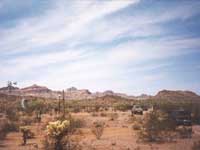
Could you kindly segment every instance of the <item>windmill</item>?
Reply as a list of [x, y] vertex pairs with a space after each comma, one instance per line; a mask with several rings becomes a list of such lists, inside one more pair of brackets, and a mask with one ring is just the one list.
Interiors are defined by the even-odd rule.
[[17, 82], [8, 81], [7, 83], [8, 91], [10, 94], [12, 91], [13, 85], [17, 85]]

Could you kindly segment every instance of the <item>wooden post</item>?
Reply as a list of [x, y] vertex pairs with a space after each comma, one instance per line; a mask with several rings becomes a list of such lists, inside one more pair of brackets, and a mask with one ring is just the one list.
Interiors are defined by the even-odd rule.
[[62, 93], [63, 99], [63, 117], [65, 117], [65, 94], [63, 89]]
[[58, 108], [58, 112], [60, 115], [60, 101], [61, 95], [59, 95]]

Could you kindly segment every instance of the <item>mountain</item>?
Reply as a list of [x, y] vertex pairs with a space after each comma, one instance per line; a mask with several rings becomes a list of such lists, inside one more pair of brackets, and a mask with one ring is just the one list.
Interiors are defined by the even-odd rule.
[[9, 90], [13, 91], [11, 90], [19, 90], [19, 88], [18, 87], [10, 86], [11, 87], [8, 86], [6, 87], [4, 87], [0, 88], [0, 91], [3, 92], [8, 92]]
[[141, 94], [141, 95], [135, 97], [136, 100], [146, 100], [152, 98], [152, 96], [150, 95], [145, 94]]
[[85, 99], [92, 99], [93, 97], [92, 93], [88, 90], [86, 89], [78, 89], [74, 87], [70, 87], [72, 88], [67, 88], [69, 89], [65, 90], [65, 95], [66, 99], [78, 100]]
[[[93, 93], [91, 92], [87, 89], [78, 89], [74, 87], [72, 87], [65, 90], [64, 91], [65, 99], [72, 100], [81, 100], [102, 99], [106, 99], [104, 98], [111, 99], [115, 98], [119, 99], [134, 100], [146, 100], [150, 99], [161, 100], [170, 100], [174, 101], [181, 100], [199, 100], [200, 102], [200, 96], [193, 92], [189, 91], [176, 91], [164, 90], [160, 91], [154, 96], [143, 94], [139, 96], [132, 96], [122, 93], [117, 93], [110, 90], [109, 90], [102, 92], [97, 92]], [[17, 87], [11, 87], [11, 93], [9, 93], [9, 88], [7, 87], [0, 88], [0, 93], [15, 95], [22, 96], [29, 96], [45, 98], [52, 99], [57, 99], [62, 98], [62, 91], [54, 91], [44, 86], [40, 86], [35, 84], [34, 85], [26, 87], [21, 89]]]
[[55, 92], [44, 86], [41, 86], [34, 84], [31, 86], [30, 86], [20, 89], [20, 95], [29, 96], [37, 97], [46, 98], [53, 99], [57, 98], [57, 94], [58, 96], [57, 92]]
[[181, 100], [199, 100], [200, 102], [200, 96], [193, 92], [189, 91], [182, 91], [178, 90], [180, 91], [163, 90], [159, 92], [152, 98], [156, 99], [165, 100], [170, 100], [174, 101]]
[[24, 93], [47, 93], [51, 92], [51, 90], [44, 86], [39, 86], [35, 84], [34, 85], [24, 88], [21, 89], [21, 92]]

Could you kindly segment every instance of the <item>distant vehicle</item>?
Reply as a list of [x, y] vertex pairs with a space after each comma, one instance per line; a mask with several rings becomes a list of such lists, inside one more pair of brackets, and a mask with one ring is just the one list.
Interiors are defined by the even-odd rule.
[[143, 114], [143, 110], [141, 106], [137, 105], [134, 105], [131, 111], [133, 116], [133, 114], [138, 114], [142, 115]]
[[171, 111], [171, 116], [172, 118], [175, 122], [177, 126], [181, 125], [186, 126], [190, 126], [192, 125], [192, 121], [191, 112], [183, 109], [181, 109], [177, 110]]

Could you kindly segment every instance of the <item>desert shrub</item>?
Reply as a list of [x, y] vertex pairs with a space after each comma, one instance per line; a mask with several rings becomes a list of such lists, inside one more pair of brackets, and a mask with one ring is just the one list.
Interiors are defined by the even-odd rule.
[[10, 108], [9, 107], [6, 111], [6, 115], [9, 120], [14, 121], [18, 121], [19, 120], [19, 116], [16, 109]]
[[[58, 149], [61, 150], [81, 150], [83, 149], [82, 146], [75, 141], [73, 141], [70, 139], [63, 139], [62, 142], [62, 149]], [[54, 150], [56, 149], [54, 143], [50, 141], [48, 136], [45, 136], [44, 140], [42, 141], [43, 147], [44, 150]]]
[[0, 122], [0, 140], [2, 140], [6, 137], [7, 133], [8, 133], [6, 129], [7, 121], [8, 120], [5, 120], [1, 119]]
[[135, 149], [134, 147], [134, 150], [141, 150], [141, 149], [138, 145]]
[[114, 110], [125, 111], [130, 110], [132, 107], [132, 105], [125, 103], [118, 103], [114, 104]]
[[98, 113], [94, 112], [91, 114], [93, 117], [97, 117], [98, 115]]
[[81, 108], [77, 106], [75, 108], [74, 106], [73, 112], [77, 113], [81, 111]]
[[134, 131], [135, 130], [140, 130], [141, 129], [141, 125], [137, 122], [135, 123], [134, 123], [132, 127]]
[[192, 112], [193, 112], [192, 119], [193, 123], [198, 124], [200, 124], [200, 108], [199, 110], [200, 106], [199, 104], [197, 104], [193, 107]]
[[142, 139], [150, 142], [163, 140], [162, 138], [166, 136], [166, 133], [170, 131], [175, 130], [175, 126], [176, 127], [173, 121], [169, 118], [167, 114], [161, 111], [153, 111], [149, 113], [145, 116], [143, 123], [141, 125], [141, 129], [139, 133], [140, 136], [138, 136]]
[[95, 105], [95, 112], [98, 112], [99, 111], [101, 107], [99, 105]]
[[107, 113], [103, 112], [101, 112], [100, 115], [102, 117], [107, 117]]
[[42, 110], [39, 110], [35, 111], [34, 123], [35, 122], [36, 122], [40, 123], [42, 118]]
[[46, 111], [48, 110], [45, 110], [49, 108], [47, 107], [51, 107], [47, 105], [47, 106], [44, 104], [45, 103], [39, 100], [33, 100], [28, 102], [28, 107], [25, 111], [27, 112], [25, 113], [31, 114], [35, 111], [42, 110], [43, 112]]
[[181, 126], [176, 129], [176, 130], [180, 136], [180, 138], [191, 138], [192, 134], [192, 127], [189, 127]]
[[17, 122], [12, 121], [8, 121], [6, 125], [5, 130], [8, 132], [18, 132], [19, 130], [19, 123]]
[[107, 107], [104, 108], [106, 112], [107, 111], [110, 109]]
[[195, 141], [197, 142], [194, 142], [192, 146], [192, 150], [199, 150], [200, 148], [200, 141]]
[[63, 140], [64, 137], [69, 134], [70, 121], [66, 120], [62, 121], [58, 120], [60, 121], [50, 122], [49, 125], [47, 127], [47, 135], [50, 139], [53, 142], [49, 142], [52, 143], [48, 145], [53, 145], [53, 149], [58, 150], [63, 150], [63, 149], [66, 144]]
[[53, 142], [52, 144], [49, 140], [49, 138], [50, 137], [46, 136], [45, 135], [44, 140], [42, 140], [43, 149], [46, 150], [52, 150], [54, 147]]
[[103, 112], [101, 111], [105, 111], [105, 108], [104, 107], [100, 107], [98, 111]]
[[6, 137], [7, 133], [11, 132], [18, 131], [19, 127], [18, 123], [11, 121], [10, 121], [7, 119], [1, 119], [0, 122], [0, 140], [4, 139]]
[[29, 116], [24, 116], [20, 118], [21, 125], [25, 126], [30, 125], [34, 122], [34, 121], [33, 117]]
[[105, 123], [103, 122], [102, 122], [96, 121], [98, 122], [94, 122], [92, 129], [91, 129], [93, 134], [97, 137], [95, 138], [99, 140], [103, 134], [104, 128]]
[[77, 119], [71, 118], [70, 121], [70, 128], [72, 129], [73, 128], [74, 129], [81, 128], [85, 126], [85, 120], [81, 119]]
[[29, 127], [25, 126], [21, 126], [20, 129], [21, 133], [22, 131], [23, 145], [26, 145], [27, 141], [27, 139], [32, 138], [34, 136], [32, 132], [31, 132]]
[[110, 120], [113, 121], [118, 119], [119, 115], [116, 113], [111, 113], [110, 115], [109, 113]]
[[70, 123], [68, 131], [71, 135], [72, 134], [76, 131], [76, 129], [84, 127], [86, 123], [84, 119], [79, 118], [75, 118], [73, 117], [69, 114], [68, 113], [65, 117], [61, 116], [59, 119], [59, 120], [64, 121], [64, 120], [68, 120]]
[[133, 122], [137, 121], [137, 119], [135, 115], [134, 114], [130, 116], [129, 115], [128, 122], [131, 123], [135, 123]]

